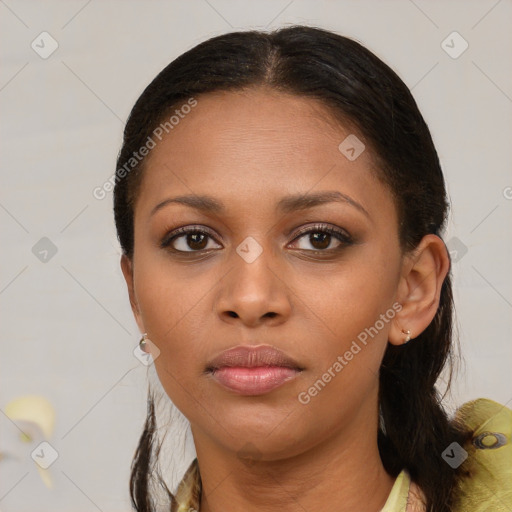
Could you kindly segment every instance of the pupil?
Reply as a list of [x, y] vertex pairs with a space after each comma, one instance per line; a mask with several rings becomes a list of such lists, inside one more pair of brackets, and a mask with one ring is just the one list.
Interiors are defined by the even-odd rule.
[[[206, 238], [204, 234], [200, 233], [193, 233], [188, 235], [188, 242], [190, 247], [194, 249], [203, 249], [205, 245], [204, 242]], [[198, 239], [202, 237], [203, 238], [202, 243]], [[198, 246], [194, 245], [196, 244], [200, 246]]]
[[[310, 236], [311, 242], [316, 248], [323, 249], [328, 247], [329, 246], [330, 238], [331, 235], [326, 233], [320, 233], [316, 232], [318, 233], [312, 233]], [[315, 243], [320, 243], [320, 246], [315, 246]]]

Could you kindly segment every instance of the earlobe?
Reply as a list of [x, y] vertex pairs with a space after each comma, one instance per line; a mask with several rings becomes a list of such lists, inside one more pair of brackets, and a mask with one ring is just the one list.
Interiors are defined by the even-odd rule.
[[444, 243], [438, 236], [430, 234], [424, 237], [416, 249], [404, 258], [403, 270], [398, 289], [398, 301], [402, 307], [395, 317], [389, 333], [389, 342], [395, 345], [401, 345], [415, 338], [425, 330], [435, 317], [439, 304], [442, 285], [449, 271], [450, 263], [448, 252]]

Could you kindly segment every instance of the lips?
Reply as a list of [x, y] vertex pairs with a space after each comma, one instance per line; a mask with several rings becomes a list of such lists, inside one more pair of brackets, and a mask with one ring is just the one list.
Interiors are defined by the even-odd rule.
[[296, 377], [303, 370], [298, 363], [283, 352], [268, 345], [258, 346], [239, 346], [225, 351], [208, 363], [206, 370], [217, 383], [235, 393], [245, 395], [259, 395], [270, 392]]
[[207, 366], [207, 370], [216, 369], [223, 367], [240, 367], [251, 368], [265, 366], [273, 366], [300, 369], [299, 365], [296, 361], [289, 357], [283, 352], [275, 348], [268, 345], [261, 345], [259, 346], [239, 346], [225, 351], [211, 361]]

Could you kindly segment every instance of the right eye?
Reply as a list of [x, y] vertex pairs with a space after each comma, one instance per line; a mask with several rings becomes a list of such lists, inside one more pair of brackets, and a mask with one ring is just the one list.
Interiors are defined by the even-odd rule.
[[213, 249], [214, 247], [208, 247], [208, 239], [213, 239], [213, 236], [210, 231], [204, 228], [192, 227], [189, 226], [176, 229], [165, 236], [160, 245], [162, 248], [166, 248], [170, 246], [170, 250], [175, 252], [190, 253], [194, 253]]

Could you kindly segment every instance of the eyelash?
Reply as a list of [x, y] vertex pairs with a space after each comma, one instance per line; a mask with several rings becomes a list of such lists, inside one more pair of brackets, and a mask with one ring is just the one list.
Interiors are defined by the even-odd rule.
[[[319, 223], [302, 229], [296, 234], [292, 241], [294, 241], [310, 233], [325, 233], [334, 236], [342, 245], [334, 249], [315, 250], [305, 249], [298, 249], [312, 253], [329, 253], [338, 250], [344, 246], [350, 245], [354, 243], [353, 239], [346, 231], [335, 228], [328, 225]], [[165, 236], [160, 245], [161, 248], [166, 248], [171, 245], [174, 241], [182, 236], [190, 234], [204, 234], [215, 240], [213, 233], [207, 228], [196, 226], [187, 226], [175, 230]], [[183, 254], [195, 254], [211, 250], [211, 249], [184, 251], [172, 249], [173, 252]]]

